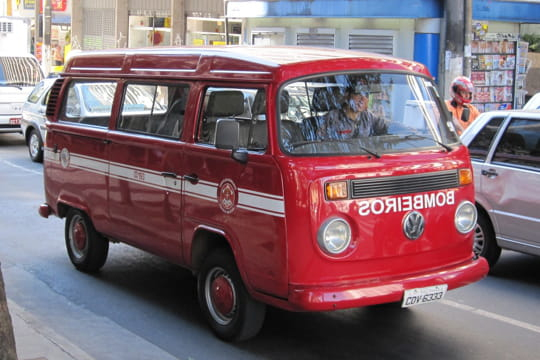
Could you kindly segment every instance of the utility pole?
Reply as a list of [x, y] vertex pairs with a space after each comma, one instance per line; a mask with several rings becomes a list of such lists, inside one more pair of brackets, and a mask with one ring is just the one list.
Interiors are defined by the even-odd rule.
[[[445, 98], [449, 98], [449, 86], [453, 79], [458, 76], [464, 75], [467, 67], [466, 62], [468, 62], [469, 76], [470, 74], [470, 36], [466, 36], [466, 33], [471, 33], [472, 29], [466, 30], [467, 24], [466, 17], [471, 15], [466, 14], [466, 2], [470, 4], [473, 0], [444, 0], [446, 28], [445, 26], [444, 67], [444, 88], [442, 89]], [[468, 49], [466, 49], [466, 37], [468, 37]]]
[[465, 0], [464, 15], [464, 59], [463, 74], [470, 78], [471, 74], [471, 63], [472, 53], [471, 49], [472, 35], [472, 0]]
[[[52, 17], [51, 4], [51, 0], [42, 0], [43, 16], [43, 35], [42, 58], [42, 65], [45, 73], [47, 74], [50, 72], [51, 58], [50, 60], [51, 48], [51, 23]], [[37, 3], [36, 1], [36, 6], [38, 6]]]

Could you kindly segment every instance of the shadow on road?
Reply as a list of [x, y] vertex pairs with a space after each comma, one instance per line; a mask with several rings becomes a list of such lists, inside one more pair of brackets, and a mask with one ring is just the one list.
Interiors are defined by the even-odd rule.
[[498, 278], [520, 282], [532, 285], [540, 285], [540, 277], [537, 276], [540, 272], [540, 257], [509, 251], [503, 251], [499, 260], [490, 272], [490, 276], [498, 277]]

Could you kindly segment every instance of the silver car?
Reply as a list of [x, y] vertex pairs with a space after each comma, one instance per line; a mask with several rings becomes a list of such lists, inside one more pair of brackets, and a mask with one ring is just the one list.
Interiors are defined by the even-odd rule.
[[474, 169], [476, 196], [476, 203], [478, 210], [478, 222], [475, 235], [474, 248], [475, 253], [486, 258], [491, 266], [495, 265], [500, 255], [502, 248], [540, 256], [540, 111], [507, 110], [487, 112], [480, 115], [463, 133], [461, 137], [464, 144], [468, 146]]
[[45, 123], [46, 119], [45, 112], [50, 91], [56, 79], [54, 78], [46, 78], [37, 84], [28, 97], [22, 109], [21, 129], [26, 141], [31, 159], [36, 162], [41, 162], [43, 158], [43, 140], [45, 137]]

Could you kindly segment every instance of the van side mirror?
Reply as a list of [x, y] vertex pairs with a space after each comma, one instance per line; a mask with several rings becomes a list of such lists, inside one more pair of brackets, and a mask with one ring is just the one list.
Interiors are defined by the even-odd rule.
[[218, 119], [216, 123], [215, 136], [215, 144], [216, 148], [221, 149], [232, 149], [231, 157], [236, 160], [242, 163], [247, 163], [247, 151], [243, 150], [239, 150], [240, 136], [240, 126], [238, 122], [234, 119]]

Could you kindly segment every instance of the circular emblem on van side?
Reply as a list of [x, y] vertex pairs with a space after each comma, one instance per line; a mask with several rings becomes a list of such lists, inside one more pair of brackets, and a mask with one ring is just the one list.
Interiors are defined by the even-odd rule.
[[424, 217], [420, 212], [416, 211], [412, 211], [407, 214], [404, 218], [403, 223], [403, 231], [406, 237], [411, 240], [415, 240], [419, 238], [423, 234], [425, 223]]
[[238, 201], [238, 192], [236, 186], [232, 180], [228, 179], [224, 179], [218, 186], [218, 192], [217, 196], [218, 198], [218, 204], [220, 208], [223, 212], [228, 214], [232, 213], [235, 209]]
[[67, 148], [63, 148], [60, 154], [60, 160], [62, 167], [66, 168], [69, 166], [70, 160], [70, 154], [68, 149]]

